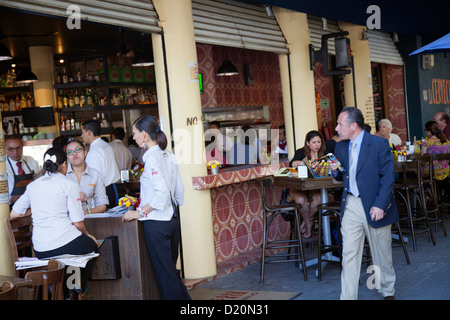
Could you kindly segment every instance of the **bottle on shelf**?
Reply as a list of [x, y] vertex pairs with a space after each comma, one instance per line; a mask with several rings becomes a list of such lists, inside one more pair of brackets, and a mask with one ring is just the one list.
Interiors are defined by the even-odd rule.
[[67, 92], [67, 90], [65, 90], [64, 93], [63, 100], [63, 104], [64, 108], [67, 108], [68, 106], [69, 101], [67, 100], [69, 100]]
[[15, 102], [15, 106], [14, 110], [16, 111], [20, 111], [20, 106], [21, 106], [19, 97], [18, 96], [17, 94], [16, 97]]
[[13, 121], [11, 120], [8, 121], [7, 134], [10, 135], [14, 134], [14, 128]]
[[14, 111], [15, 107], [15, 102], [14, 98], [11, 97], [9, 104], [9, 111]]
[[69, 81], [68, 75], [65, 68], [63, 69], [63, 73], [62, 80], [63, 84], [67, 84]]
[[91, 89], [88, 89], [86, 102], [87, 104], [87, 106], [93, 106], [93, 98], [92, 94]]
[[20, 103], [20, 109], [28, 108], [27, 107], [27, 102], [24, 95], [22, 93]]
[[11, 87], [15, 87], [17, 85], [16, 82], [16, 74], [15, 69], [12, 69], [11, 72]]
[[61, 90], [58, 96], [57, 104], [57, 108], [59, 109], [62, 109], [63, 107], [63, 103], [62, 92]]
[[33, 107], [33, 98], [31, 94], [32, 93], [28, 93], [26, 104], [27, 104], [27, 108], [29, 108]]
[[69, 106], [70, 107], [74, 107], [75, 105], [74, 99], [73, 90], [71, 90], [70, 93], [68, 102]]
[[108, 121], [106, 119], [104, 113], [102, 113], [101, 116], [101, 121], [102, 127], [107, 128], [109, 127]]
[[74, 97], [74, 101], [75, 107], [80, 107], [80, 95], [79, 97], [78, 92], [76, 89]]
[[82, 89], [81, 91], [80, 102], [80, 107], [85, 107], [86, 105], [86, 99], [85, 90]]
[[61, 116], [60, 123], [60, 131], [65, 131], [66, 129], [65, 123], [66, 124], [63, 116]]
[[77, 75], [77, 80], [78, 82], [82, 82], [82, 77], [81, 73], [80, 68], [78, 68]]

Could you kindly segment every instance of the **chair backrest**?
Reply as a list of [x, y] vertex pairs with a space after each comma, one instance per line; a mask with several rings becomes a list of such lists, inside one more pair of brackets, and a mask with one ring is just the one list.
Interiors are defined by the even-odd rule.
[[19, 257], [27, 256], [31, 257], [33, 255], [32, 244], [32, 217], [29, 215], [25, 216], [6, 220], [6, 224], [8, 232], [10, 244], [11, 244], [13, 258], [14, 262], [18, 260]]
[[[32, 271], [28, 272], [25, 276], [25, 279], [29, 279], [32, 280], [32, 285], [34, 289], [34, 299], [39, 301], [39, 298], [43, 300], [63, 300], [64, 298], [63, 293], [63, 289], [65, 269], [65, 265], [57, 260], [50, 260], [46, 270]], [[52, 286], [51, 290], [48, 288]]]
[[[432, 181], [433, 175], [433, 163], [431, 159], [432, 159], [430, 154], [424, 154], [419, 157], [420, 168], [421, 167], [422, 168], [420, 178], [421, 178], [420, 182], [423, 183], [428, 183]], [[424, 174], [426, 171], [426, 175]]]
[[273, 181], [272, 178], [262, 178], [264, 179], [260, 179], [261, 192], [261, 196], [264, 209], [265, 208], [269, 205], [269, 204], [267, 200], [266, 188], [270, 187], [273, 185]]
[[0, 289], [1, 289], [0, 294], [0, 300], [15, 300], [16, 298], [16, 288], [13, 283], [12, 283], [8, 281], [4, 281], [2, 285]]
[[395, 172], [403, 173], [402, 174], [400, 182], [404, 188], [412, 187], [415, 184], [419, 185], [419, 181], [418, 180], [414, 181], [413, 185], [411, 185], [411, 176], [417, 176], [418, 179], [420, 175], [420, 164], [418, 160], [414, 160], [410, 161], [400, 162], [395, 162]]

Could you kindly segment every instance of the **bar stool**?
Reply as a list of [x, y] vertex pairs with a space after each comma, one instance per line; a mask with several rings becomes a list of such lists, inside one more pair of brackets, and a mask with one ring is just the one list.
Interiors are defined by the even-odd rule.
[[[323, 259], [322, 256], [326, 253], [334, 251], [338, 251], [339, 255], [339, 262], [342, 266], [342, 238], [340, 230], [341, 228], [341, 216], [340, 212], [341, 208], [341, 202], [331, 202], [329, 203], [320, 204], [317, 206], [318, 212], [318, 280], [321, 281], [321, 262], [336, 262], [338, 261], [327, 259]], [[327, 216], [335, 218], [337, 230], [338, 230], [337, 235], [338, 234], [337, 244], [331, 244], [327, 245], [322, 243], [323, 234], [322, 225], [322, 220], [324, 216]]]
[[[399, 221], [406, 221], [409, 226], [413, 243], [413, 250], [417, 252], [417, 246], [416, 235], [422, 233], [428, 233], [429, 237], [434, 245], [436, 245], [434, 235], [430, 227], [427, 210], [421, 210], [422, 215], [419, 215], [416, 209], [413, 215], [413, 200], [418, 200], [416, 201], [423, 209], [422, 198], [422, 192], [423, 186], [421, 182], [421, 177], [420, 160], [412, 160], [414, 161], [400, 162], [395, 162], [395, 171], [401, 174], [400, 179], [396, 180], [394, 184], [394, 194], [399, 210], [404, 205], [406, 212], [406, 217], [401, 217]], [[421, 230], [419, 230], [417, 224], [420, 222], [425, 222], [425, 227]]]
[[[300, 229], [301, 216], [300, 215], [301, 204], [292, 203], [281, 205], [270, 205], [267, 201], [266, 192], [266, 188], [272, 186], [273, 182], [272, 178], [265, 178], [260, 180], [260, 184], [262, 193], [263, 217], [263, 235], [261, 260], [260, 279], [260, 283], [264, 285], [264, 280], [265, 264], [271, 263], [292, 262], [301, 263], [305, 281], [307, 281], [307, 274], [302, 239]], [[268, 236], [270, 227], [271, 224], [276, 217], [287, 212], [292, 212], [294, 216], [294, 223], [295, 235], [294, 239], [270, 241]], [[295, 248], [295, 253], [290, 254], [290, 249], [287, 254], [285, 253], [280, 253], [266, 256], [266, 250], [274, 250], [289, 249], [291, 248]], [[289, 258], [282, 260], [271, 260], [271, 258], [280, 258], [282, 257]], [[295, 259], [290, 260], [291, 255], [295, 257]]]
[[[421, 186], [420, 191], [421, 196], [422, 208], [427, 214], [429, 218], [431, 224], [436, 224], [436, 232], [437, 230], [437, 224], [440, 224], [443, 231], [445, 237], [447, 236], [446, 229], [444, 224], [441, 218], [440, 211], [437, 201], [436, 194], [434, 174], [434, 167], [431, 155], [426, 154], [419, 157], [419, 162], [422, 168], [427, 168], [429, 173], [428, 176], [424, 175], [424, 170], [421, 170], [420, 178], [419, 181]], [[426, 195], [430, 196], [429, 197], [429, 201], [427, 201]], [[434, 214], [434, 217], [431, 216]]]

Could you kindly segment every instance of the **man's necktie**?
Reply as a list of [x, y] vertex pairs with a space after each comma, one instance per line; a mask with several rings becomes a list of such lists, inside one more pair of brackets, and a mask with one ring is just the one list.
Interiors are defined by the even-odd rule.
[[349, 181], [350, 191], [353, 195], [357, 197], [359, 193], [358, 187], [356, 181], [356, 171], [357, 167], [358, 155], [356, 145], [357, 147], [356, 143], [352, 142], [349, 161], [349, 168], [350, 166], [349, 175]]
[[16, 163], [16, 164], [18, 168], [18, 175], [24, 175], [25, 173], [22, 167], [22, 163], [20, 161]]

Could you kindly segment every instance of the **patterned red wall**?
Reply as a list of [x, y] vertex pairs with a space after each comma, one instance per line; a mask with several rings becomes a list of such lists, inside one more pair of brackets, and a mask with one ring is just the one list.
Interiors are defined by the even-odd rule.
[[[198, 44], [197, 47], [197, 56], [199, 68], [199, 72], [202, 73], [204, 92], [201, 96], [202, 108], [219, 107], [252, 106], [261, 106], [268, 105], [270, 115], [271, 127], [275, 128], [284, 123], [284, 117], [282, 101], [282, 95], [278, 55], [273, 53], [234, 48], [222, 47]], [[223, 60], [230, 60], [235, 65], [239, 72], [239, 75], [224, 77], [216, 76], [216, 72]], [[252, 70], [253, 85], [245, 85], [244, 64], [249, 63]]]
[[387, 89], [389, 108], [389, 118], [393, 125], [393, 132], [399, 135], [402, 141], [407, 141], [407, 134], [406, 111], [404, 88], [404, 81], [403, 68], [402, 66], [392, 65], [386, 64]]

